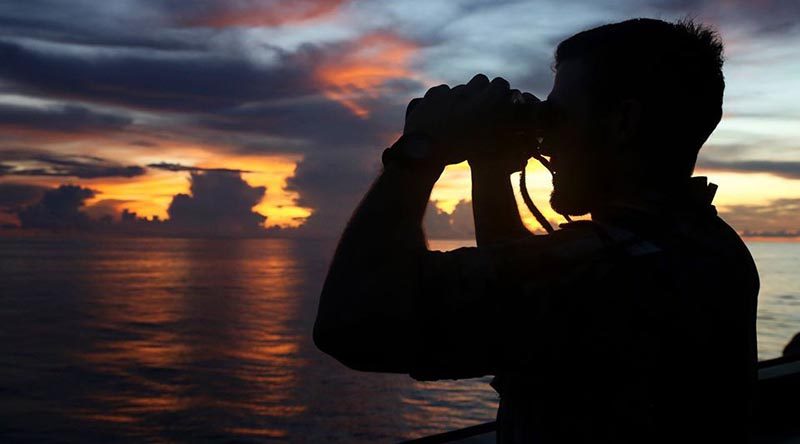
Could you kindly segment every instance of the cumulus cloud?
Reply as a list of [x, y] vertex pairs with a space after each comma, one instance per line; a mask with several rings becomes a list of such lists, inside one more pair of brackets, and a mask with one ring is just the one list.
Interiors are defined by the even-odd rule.
[[[98, 195], [95, 190], [75, 185], [63, 185], [52, 189], [16, 184], [0, 184], [0, 209], [15, 213], [22, 229], [71, 229], [110, 233], [145, 234], [163, 236], [213, 236], [236, 237], [265, 236], [267, 232], [264, 228], [265, 216], [252, 209], [262, 201], [267, 189], [262, 186], [252, 186], [242, 179], [239, 171], [198, 170], [190, 173], [190, 193], [174, 195], [168, 209], [169, 218], [165, 220], [143, 218], [126, 208], [119, 214], [118, 209], [123, 207], [129, 202], [109, 199], [99, 201], [87, 208], [86, 201]], [[119, 221], [114, 220], [117, 214]]]
[[18, 225], [17, 213], [23, 208], [40, 200], [48, 188], [36, 185], [19, 183], [0, 183], [0, 223], [4, 227], [14, 227]]
[[439, 209], [436, 205], [436, 201], [429, 201], [425, 213], [423, 220], [423, 228], [427, 238], [430, 239], [444, 239], [449, 238], [452, 231], [451, 219], [450, 214]]
[[[297, 204], [304, 207], [313, 208], [313, 213], [297, 231], [297, 234], [313, 237], [329, 237], [341, 234], [350, 216], [376, 176], [379, 170], [377, 161], [364, 161], [358, 152], [345, 151], [311, 156], [299, 163], [294, 175], [288, 179], [286, 189], [290, 191], [298, 191], [300, 195]], [[379, 154], [374, 153], [375, 160]]]
[[462, 200], [457, 203], [452, 213], [445, 212], [436, 207], [436, 201], [429, 201], [423, 221], [423, 227], [428, 239], [474, 239], [475, 235], [473, 212], [471, 201]]
[[19, 211], [17, 215], [23, 228], [48, 229], [89, 229], [91, 222], [87, 214], [81, 211], [85, 204], [86, 200], [95, 196], [95, 190], [75, 185], [62, 185], [57, 188], [45, 192], [40, 201], [34, 204], [25, 207]]
[[48, 188], [36, 185], [17, 183], [0, 183], [0, 210], [12, 210], [21, 206], [32, 203], [37, 200], [43, 195]]
[[84, 207], [83, 211], [92, 219], [96, 221], [102, 221], [107, 224], [113, 223], [119, 216], [123, 208], [130, 205], [132, 201], [120, 199], [102, 199], [93, 201], [91, 204]]
[[266, 192], [266, 187], [261, 186], [255, 187], [250, 185], [242, 179], [239, 173], [224, 171], [198, 171], [191, 173], [191, 183], [190, 194], [179, 194], [174, 196], [168, 210], [170, 228], [187, 234], [237, 236], [263, 234], [263, 227], [266, 217], [254, 211], [253, 207], [260, 203]]

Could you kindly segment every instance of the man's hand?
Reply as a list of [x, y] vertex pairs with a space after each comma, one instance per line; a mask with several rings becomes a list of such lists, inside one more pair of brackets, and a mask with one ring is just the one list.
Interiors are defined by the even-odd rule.
[[508, 121], [503, 125], [503, 130], [498, 134], [496, 139], [472, 151], [467, 159], [474, 174], [476, 171], [483, 175], [504, 176], [506, 177], [525, 168], [532, 148], [537, 145], [536, 135], [533, 126], [536, 111], [533, 106], [541, 101], [529, 92], [521, 93], [518, 89], [511, 90], [512, 114]]
[[433, 145], [432, 161], [442, 166], [461, 162], [473, 157], [482, 157], [481, 152], [486, 152], [488, 146], [497, 146], [498, 151], [504, 149], [498, 145], [513, 139], [516, 124], [514, 120], [516, 107], [513, 99], [521, 97], [519, 91], [511, 90], [507, 81], [499, 77], [490, 82], [484, 74], [477, 74], [467, 85], [459, 85], [451, 89], [446, 84], [429, 89], [423, 98], [415, 98], [408, 105], [404, 130], [404, 134], [421, 134], [430, 138]]

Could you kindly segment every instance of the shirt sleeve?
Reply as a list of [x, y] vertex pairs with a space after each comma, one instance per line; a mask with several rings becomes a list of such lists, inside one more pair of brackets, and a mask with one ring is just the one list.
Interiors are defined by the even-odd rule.
[[575, 295], [575, 283], [585, 283], [599, 273], [600, 264], [611, 254], [608, 241], [586, 224], [571, 229], [519, 241], [503, 243], [487, 247], [467, 247], [445, 252], [428, 250], [419, 261], [419, 291], [415, 300], [413, 335], [415, 354], [410, 375], [418, 380], [456, 379], [495, 374], [501, 369], [525, 365], [530, 362], [545, 359], [548, 351], [554, 347], [552, 326], [560, 324], [559, 317], [566, 316], [565, 304], [582, 295]]

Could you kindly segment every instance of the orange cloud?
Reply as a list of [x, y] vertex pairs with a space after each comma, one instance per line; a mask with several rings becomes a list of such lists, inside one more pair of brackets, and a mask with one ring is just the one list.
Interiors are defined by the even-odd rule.
[[[302, 157], [295, 155], [252, 156], [225, 156], [212, 154], [197, 162], [189, 163], [196, 167], [237, 169], [251, 171], [242, 175], [243, 179], [252, 186], [266, 186], [267, 191], [263, 201], [254, 207], [255, 211], [267, 217], [266, 226], [297, 227], [311, 214], [311, 210], [296, 205], [297, 193], [284, 189], [287, 178], [293, 175], [297, 163]], [[120, 180], [94, 181], [86, 185], [98, 191], [97, 197], [86, 203], [90, 206], [100, 204], [104, 201], [114, 201], [114, 207], [120, 211], [125, 208], [135, 212], [140, 216], [167, 218], [167, 209], [174, 195], [188, 192], [189, 188], [188, 173], [178, 173], [151, 169], [147, 175], [135, 180]]]
[[83, 184], [97, 191], [95, 197], [87, 202], [87, 207], [91, 207], [103, 201], [113, 201], [113, 208], [119, 212], [123, 209], [127, 209], [136, 213], [141, 216], [151, 217], [156, 216], [163, 219], [167, 219], [167, 209], [174, 195], [188, 192], [189, 184], [185, 175], [161, 171], [151, 171], [147, 175], [135, 180], [105, 180], [93, 181]]
[[[116, 156], [124, 157], [137, 164], [142, 165], [165, 162], [203, 168], [224, 168], [247, 171], [241, 177], [252, 186], [267, 186], [267, 192], [262, 202], [255, 207], [255, 211], [267, 216], [266, 226], [298, 226], [310, 214], [310, 210], [296, 205], [297, 193], [284, 190], [287, 178], [293, 175], [297, 163], [302, 159], [302, 155], [294, 154], [248, 155], [231, 154], [232, 147], [177, 140], [159, 141], [156, 148], [144, 150], [138, 146], [115, 152]], [[141, 216], [167, 218], [166, 211], [174, 195], [180, 193], [187, 193], [189, 189], [188, 173], [164, 171], [150, 168], [147, 175], [133, 179], [112, 179], [87, 182], [86, 185], [101, 192], [90, 204], [104, 200], [131, 201], [126, 205], [117, 205], [136, 212]]]
[[385, 90], [386, 83], [391, 80], [416, 77], [409, 67], [411, 59], [418, 47], [413, 43], [390, 34], [369, 34], [354, 42], [348, 51], [321, 64], [316, 73], [327, 97], [340, 103], [356, 115], [363, 118], [368, 117], [370, 112], [364, 100], [378, 98]]
[[[176, 141], [167, 143], [161, 142], [156, 149], [144, 149], [140, 147], [117, 147], [105, 149], [105, 158], [122, 159], [131, 164], [144, 165], [166, 161], [194, 167], [225, 168], [248, 171], [242, 174], [243, 179], [252, 186], [267, 186], [264, 200], [254, 207], [254, 211], [268, 217], [264, 226], [296, 227], [302, 224], [311, 213], [311, 209], [297, 205], [298, 192], [285, 190], [287, 179], [293, 175], [297, 164], [303, 157], [297, 154], [251, 155], [232, 155], [222, 151], [216, 151], [217, 147]], [[86, 211], [94, 217], [109, 214], [117, 215], [124, 209], [135, 212], [142, 217], [166, 219], [169, 205], [176, 194], [189, 192], [188, 172], [174, 172], [148, 168], [146, 174], [135, 177], [107, 177], [88, 179], [81, 179], [73, 177], [26, 176], [23, 183], [51, 188], [67, 183], [76, 184], [96, 191], [96, 195], [86, 202]], [[66, 154], [77, 152], [86, 155], [96, 155], [83, 144], [71, 147], [61, 146], [59, 152]], [[0, 224], [18, 224], [16, 215], [0, 215]], [[0, 176], [0, 182], [20, 182], [20, 177]]]
[[221, 28], [231, 26], [273, 26], [291, 24], [324, 18], [334, 13], [345, 0], [277, 0], [269, 2], [231, 2], [224, 5], [227, 9], [220, 11], [214, 11], [209, 15], [191, 19], [186, 21], [188, 25]]

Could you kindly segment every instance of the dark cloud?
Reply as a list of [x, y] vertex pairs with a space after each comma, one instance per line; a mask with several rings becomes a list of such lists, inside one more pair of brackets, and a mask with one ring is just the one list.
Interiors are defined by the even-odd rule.
[[[368, 119], [357, 117], [339, 103], [320, 98], [310, 102], [287, 103], [280, 106], [250, 106], [199, 117], [197, 122], [203, 127], [231, 133], [247, 132], [289, 138], [301, 138], [306, 142], [294, 146], [278, 143], [266, 146], [262, 144], [244, 144], [239, 147], [240, 151], [247, 152], [282, 151], [286, 152], [297, 151], [309, 153], [361, 147], [366, 151], [391, 142], [387, 140], [387, 135], [401, 131], [406, 101], [394, 98], [383, 97], [365, 101], [371, 113]], [[408, 85], [409, 90], [399, 96], [411, 98], [411, 91], [416, 91], [420, 87]]]
[[254, 206], [260, 203], [267, 189], [262, 186], [254, 187], [245, 182], [238, 173], [232, 172], [209, 171], [203, 172], [191, 172], [191, 195], [179, 194], [174, 196], [168, 209], [170, 229], [184, 233], [196, 235], [237, 236], [263, 234], [263, 225], [266, 217], [252, 210]]
[[80, 211], [86, 200], [95, 196], [95, 191], [90, 189], [75, 185], [61, 185], [60, 187], [46, 191], [39, 202], [25, 207], [16, 214], [23, 228], [46, 229], [90, 229], [91, 221], [86, 213]]
[[[101, 51], [61, 47], [43, 48], [26, 40], [0, 40], [0, 78], [20, 92], [83, 101], [182, 114], [184, 133], [191, 135], [193, 125], [228, 134], [250, 133], [310, 141], [303, 148], [315, 149], [318, 143], [344, 145], [369, 144], [400, 126], [396, 116], [401, 116], [407, 100], [425, 89], [419, 81], [395, 76], [386, 78], [364, 91], [347, 91], [344, 95], [357, 95], [359, 103], [372, 111], [369, 118], [357, 117], [341, 103], [326, 95], [328, 86], [319, 76], [320, 67], [325, 66], [357, 72], [364, 67], [345, 65], [365, 62], [361, 57], [351, 61], [347, 54], [365, 50], [361, 40], [300, 46], [291, 52], [267, 46], [260, 47], [256, 50], [271, 61], [255, 62], [251, 50], [237, 46], [238, 50], [226, 51], [218, 47], [186, 52], [132, 51], [112, 48]], [[252, 2], [236, 3], [203, 2], [189, 9], [158, 3], [160, 13], [177, 17], [179, 23], [189, 16], [229, 8], [255, 7]], [[244, 143], [240, 145], [243, 151], [297, 151], [297, 147]], [[397, 37], [387, 33], [374, 40], [374, 45]], [[280, 1], [289, 9], [306, 9], [292, 2]], [[32, 120], [19, 114], [16, 121]], [[311, 1], [298, 3], [319, 4], [327, 2]]]
[[332, 13], [347, 0], [264, 0], [257, 2], [245, 0], [229, 0], [222, 2], [214, 0], [202, 0], [192, 2], [192, 8], [186, 8], [182, 4], [174, 10], [181, 23], [190, 26], [200, 26], [218, 28], [244, 26], [273, 26], [284, 25], [319, 18]]
[[[152, 148], [154, 141], [166, 147], [170, 140], [197, 143], [212, 151], [233, 150], [249, 154], [294, 152], [304, 154], [287, 188], [300, 194], [299, 203], [314, 210], [304, 229], [310, 233], [338, 233], [378, 171], [380, 152], [401, 129], [405, 102], [425, 89], [422, 83], [401, 71], [364, 90], [354, 89], [345, 75], [335, 100], [320, 75], [320, 67], [344, 68], [344, 75], [364, 68], [348, 64], [366, 34], [406, 35], [410, 52], [446, 44], [458, 58], [466, 33], [449, 25], [447, 35], [434, 19], [420, 19], [425, 9], [411, 13], [375, 6], [375, 11], [385, 11], [387, 28], [377, 31], [367, 22], [349, 30], [349, 40], [316, 34], [310, 29], [279, 31], [279, 27], [336, 12], [342, 0], [197, 1], [191, 5], [167, 0], [72, 1], [32, 0], [0, 3], [0, 89], [14, 93], [151, 111], [146, 119], [137, 119], [135, 129], [141, 133], [129, 138], [129, 144]], [[592, 27], [604, 7], [608, 21], [639, 13], [675, 17], [691, 12], [721, 25], [751, 24], [750, 32], [776, 32], [794, 29], [800, 3], [784, 1], [753, 2], [734, 0], [729, 8], [720, 8], [717, 0], [663, 0], [610, 2], [605, 0], [586, 8], [586, 16], [569, 17], [564, 27], [550, 25], [551, 16], [541, 15], [542, 32], [518, 30], [524, 37], [519, 41], [504, 35], [493, 55], [483, 45], [475, 51], [475, 64], [466, 59], [445, 70], [453, 79], [472, 76], [463, 66], [481, 68], [483, 53], [503, 61], [494, 66], [501, 72], [513, 63], [533, 66], [530, 70], [516, 70], [513, 85], [543, 95], [553, 79], [549, 64], [556, 43], [580, 28]], [[109, 133], [134, 125], [125, 114], [101, 113], [85, 107], [34, 108], [0, 104], [0, 126], [64, 133]], [[145, 169], [88, 157], [51, 155], [17, 162], [0, 159], [0, 175], [41, 175], [86, 178], [139, 176]], [[792, 178], [799, 176], [794, 162], [701, 162], [699, 166], [717, 169], [767, 172]], [[504, 8], [520, 12], [518, 1], [479, 1], [452, 6], [454, 23]], [[162, 162], [149, 168], [197, 173], [238, 174], [244, 170], [206, 169]], [[470, 34], [495, 33], [499, 22], [486, 21], [467, 30]], [[370, 114], [359, 117], [340, 102], [353, 99]], [[292, 43], [260, 40], [262, 35], [289, 36]], [[428, 59], [430, 66], [449, 63]], [[367, 11], [367, 4], [354, 4], [357, 9]]]
[[16, 183], [0, 183], [0, 211], [11, 212], [15, 212], [24, 206], [39, 200], [47, 188], [36, 185]]
[[775, 199], [764, 205], [732, 205], [724, 206], [719, 209], [720, 216], [729, 224], [738, 231], [746, 235], [755, 236], [800, 236], [800, 199], [794, 198]]
[[106, 218], [112, 221], [116, 218], [120, 212], [120, 208], [127, 205], [129, 205], [133, 202], [129, 200], [115, 199], [102, 199], [93, 202], [84, 208], [85, 213], [92, 219], [99, 220]]
[[134, 165], [126, 166], [99, 157], [79, 155], [66, 155], [36, 150], [8, 150], [0, 152], [0, 176], [42, 176], [73, 177], [87, 179], [91, 179], [111, 177], [124, 177], [129, 178], [142, 175], [146, 172], [143, 167]]
[[56, 0], [27, 0], [23, 2], [0, 2], [0, 37], [13, 38], [23, 36], [40, 41], [119, 49], [139, 49], [165, 51], [184, 51], [204, 48], [209, 36], [200, 30], [189, 33], [170, 27], [176, 20], [175, 14], [181, 9], [187, 9], [185, 4], [169, 6], [174, 3], [169, 0], [118, 0], [98, 3], [92, 0], [74, 0], [66, 4]]
[[475, 235], [472, 205], [471, 201], [460, 200], [451, 214], [438, 209], [433, 201], [429, 201], [423, 222], [423, 227], [428, 239], [474, 239]]
[[184, 171], [189, 172], [208, 172], [231, 173], [251, 173], [252, 171], [236, 169], [222, 168], [207, 168], [191, 166], [188, 166], [177, 163], [160, 162], [156, 163], [148, 164], [147, 167], [157, 169], [175, 172], [180, 172]]
[[425, 213], [423, 220], [423, 228], [428, 239], [444, 239], [451, 238], [451, 219], [450, 214], [438, 209], [435, 201], [429, 201]]
[[[298, 230], [299, 234], [311, 237], [324, 237], [339, 236], [357, 204], [366, 192], [378, 173], [380, 151], [374, 149], [366, 155], [359, 151], [347, 151], [322, 153], [307, 157], [297, 165], [294, 176], [288, 179], [286, 189], [290, 191], [297, 191], [300, 195], [296, 205], [313, 208], [313, 213]], [[371, 158], [375, 160], [364, 161]]]
[[[240, 56], [199, 53], [192, 56], [160, 57], [113, 53], [99, 57], [89, 56], [77, 57], [70, 53], [38, 51], [18, 44], [0, 42], [0, 76], [15, 83], [19, 90], [65, 98], [75, 98], [89, 102], [110, 103], [123, 106], [184, 113], [180, 127], [169, 125], [167, 131], [208, 143], [219, 142], [229, 146], [232, 141], [240, 152], [304, 152], [354, 146], [373, 147], [388, 143], [386, 135], [400, 131], [406, 102], [415, 94], [424, 91], [423, 85], [416, 80], [389, 78], [380, 84], [380, 91], [361, 91], [360, 104], [371, 111], [366, 119], [355, 115], [341, 103], [325, 96], [325, 85], [321, 84], [314, 70], [325, 60], [336, 60], [338, 56], [352, 49], [350, 44], [333, 44], [322, 47], [304, 46], [294, 54], [279, 53], [277, 63], [268, 67], [257, 65]], [[272, 143], [258, 142], [247, 134], [274, 139]], [[22, 122], [36, 120], [18, 114], [15, 121]], [[65, 120], [61, 127], [70, 128]]]
[[44, 131], [68, 133], [99, 132], [108, 132], [121, 130], [132, 123], [132, 119], [128, 117], [107, 113], [96, 112], [82, 106], [70, 105], [48, 106], [43, 108], [5, 104], [0, 104], [0, 128], [11, 129], [24, 129], [39, 132]]
[[756, 141], [748, 140], [749, 143], [706, 143], [702, 148], [698, 156], [697, 163], [698, 166], [707, 161], [716, 162], [724, 162], [740, 160], [757, 154], [763, 149], [762, 145], [770, 145], [776, 143], [773, 141]]
[[[168, 207], [169, 220], [143, 219], [125, 208], [120, 214], [117, 210], [130, 202], [108, 199], [99, 201], [89, 207], [85, 206], [85, 201], [96, 196], [96, 191], [75, 185], [63, 185], [54, 189], [43, 189], [26, 185], [0, 184], [0, 208], [8, 212], [14, 210], [22, 228], [45, 229], [73, 229], [104, 233], [143, 234], [161, 236], [218, 236], [231, 237], [264, 236], [268, 233], [264, 228], [265, 216], [252, 210], [260, 203], [267, 190], [262, 186], [252, 186], [243, 180], [237, 171], [193, 171], [190, 176], [190, 194], [176, 194]], [[120, 220], [114, 220], [117, 214]]]
[[205, 52], [186, 54], [163, 55], [123, 52], [113, 52], [96, 55], [87, 54], [80, 56], [67, 52], [43, 51], [18, 43], [0, 42], [0, 77], [14, 84], [21, 90], [64, 98], [79, 98], [83, 100], [159, 110], [196, 112], [217, 110], [235, 106], [244, 102], [291, 97], [314, 92], [314, 80], [305, 61], [314, 58], [310, 52], [295, 56], [283, 53], [277, 53], [278, 62], [271, 68], [259, 66], [240, 56]]
[[[370, 110], [368, 118], [359, 117], [339, 102], [327, 96], [316, 71], [321, 65], [345, 59], [344, 55], [357, 48], [357, 43], [347, 42], [322, 45], [302, 45], [292, 53], [272, 48], [274, 60], [265, 64], [254, 63], [241, 51], [224, 52], [208, 48], [195, 51], [131, 51], [121, 46], [101, 52], [48, 51], [24, 41], [0, 41], [0, 77], [24, 92], [159, 111], [180, 112], [187, 126], [183, 131], [209, 146], [216, 142], [248, 154], [271, 152], [300, 152], [305, 155], [288, 187], [299, 194], [303, 205], [314, 207], [314, 215], [306, 222], [305, 233], [332, 233], [343, 225], [360, 196], [375, 175], [379, 152], [401, 128], [405, 104], [411, 95], [424, 89], [420, 81], [389, 77], [379, 85], [379, 91], [360, 91], [359, 104]], [[160, 2], [159, 10], [172, 26], [216, 26], [209, 20], [222, 14], [219, 7], [235, 11], [224, 20], [229, 20], [250, 3], [199, 3], [190, 8]], [[204, 171], [198, 168], [160, 163], [148, 167], [175, 171]], [[278, 2], [290, 8], [307, 8], [296, 2]], [[133, 39], [132, 47], [147, 44]], [[98, 42], [103, 40], [95, 36], [84, 36]], [[169, 132], [181, 130], [170, 127]], [[42, 173], [41, 169], [28, 173]]]
[[704, 169], [711, 170], [735, 172], [748, 173], [768, 173], [777, 176], [789, 179], [800, 179], [800, 161], [767, 161], [763, 160], [741, 161], [719, 161], [706, 159], [699, 162], [697, 166]]

